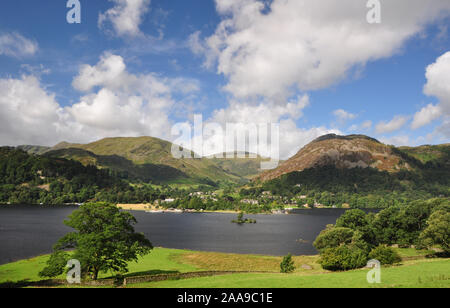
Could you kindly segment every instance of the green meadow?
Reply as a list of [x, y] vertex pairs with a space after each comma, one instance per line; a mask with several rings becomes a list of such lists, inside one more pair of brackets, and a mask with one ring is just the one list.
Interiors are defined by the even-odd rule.
[[[295, 273], [289, 274], [279, 274], [279, 265], [282, 258], [278, 257], [254, 255], [244, 255], [156, 248], [150, 254], [135, 262], [129, 263], [129, 272], [126, 277], [167, 274], [187, 273], [201, 271], [214, 271], [249, 272], [187, 279], [167, 280], [163, 281], [126, 285], [127, 288], [260, 288], [326, 288], [330, 287], [349, 288], [450, 288], [450, 259], [424, 258], [425, 252], [419, 252], [413, 249], [398, 249], [402, 256], [408, 258], [399, 265], [388, 267], [383, 267], [381, 273], [382, 284], [369, 284], [366, 279], [368, 269], [363, 269], [346, 272], [331, 272], [323, 270], [317, 262], [319, 256], [297, 256], [293, 257], [296, 267]], [[0, 287], [20, 282], [23, 287], [26, 283], [40, 281], [38, 274], [48, 260], [48, 256], [41, 256], [0, 266]], [[111, 278], [114, 273], [102, 273], [101, 278]]]

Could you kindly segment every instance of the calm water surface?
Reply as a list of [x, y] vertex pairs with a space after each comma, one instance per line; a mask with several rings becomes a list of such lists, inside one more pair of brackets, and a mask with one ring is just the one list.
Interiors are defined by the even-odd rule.
[[[229, 222], [237, 217], [233, 214], [225, 214], [207, 213], [203, 214], [189, 213], [178, 214], [174, 213], [158, 213], [132, 212], [138, 221], [136, 230], [145, 234], [155, 247], [160, 247], [208, 251], [273, 255], [285, 255], [289, 253], [300, 255], [306, 255], [317, 254], [312, 244], [317, 235], [324, 229], [327, 224], [334, 224], [336, 220], [344, 211], [340, 209], [318, 209], [300, 211], [296, 214], [288, 215], [245, 215], [257, 220], [257, 224], [241, 225], [233, 224]], [[61, 237], [72, 230], [62, 223], [76, 207], [61, 207], [47, 208], [36, 206], [0, 206], [0, 264], [50, 253], [55, 242]]]

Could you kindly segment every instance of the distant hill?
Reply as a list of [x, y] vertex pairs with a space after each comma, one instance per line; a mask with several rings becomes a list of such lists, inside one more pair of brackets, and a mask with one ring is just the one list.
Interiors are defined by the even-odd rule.
[[431, 162], [440, 162], [448, 164], [450, 163], [449, 156], [450, 158], [450, 143], [439, 145], [427, 145], [416, 147], [399, 147], [398, 149], [403, 152], [411, 156], [425, 164]]
[[101, 169], [110, 169], [116, 172], [116, 175], [122, 178], [133, 180], [140, 180], [146, 182], [153, 182], [155, 183], [171, 181], [184, 178], [188, 178], [188, 176], [181, 171], [172, 167], [164, 165], [147, 164], [140, 164], [138, 165], [120, 156], [114, 155], [97, 155], [86, 150], [75, 148], [68, 148], [66, 149], [52, 150], [45, 153], [43, 155], [48, 157], [69, 159], [79, 161], [85, 166], [91, 165], [96, 166]]
[[398, 148], [384, 144], [375, 139], [362, 135], [339, 136], [334, 134], [330, 134], [321, 137], [313, 141], [300, 150], [298, 153], [283, 163], [278, 168], [262, 173], [256, 179], [263, 182], [271, 180], [292, 172], [327, 166], [332, 166], [339, 169], [370, 168], [393, 173], [398, 172], [402, 170], [407, 171], [420, 170], [426, 163], [433, 164], [441, 164], [446, 167], [449, 167], [450, 145], [430, 146], [426, 146], [414, 148], [408, 148], [406, 147]]
[[[258, 155], [246, 152], [235, 152], [231, 153], [222, 153], [222, 158], [214, 158], [214, 155], [206, 157], [210, 159], [224, 170], [229, 173], [241, 177], [245, 178], [250, 179], [256, 176], [262, 172], [261, 167], [261, 163], [269, 160]], [[227, 159], [227, 157], [235, 157], [233, 158]], [[243, 158], [237, 158], [239, 157], [245, 157]]]
[[[87, 144], [74, 144], [63, 142], [48, 150], [45, 154], [54, 157], [60, 157], [77, 160], [85, 165], [92, 164], [101, 168], [108, 168], [116, 171], [128, 173], [131, 177], [146, 181], [150, 180], [160, 182], [172, 181], [179, 179], [189, 179], [202, 182], [206, 179], [214, 182], [221, 181], [241, 182], [259, 173], [260, 159], [230, 159], [188, 158], [178, 159], [173, 157], [171, 151], [173, 143], [152, 137], [138, 137], [136, 138], [108, 138]], [[193, 158], [194, 152], [186, 151]]]
[[27, 145], [24, 145], [20, 146], [15, 147], [20, 150], [22, 150], [30, 154], [37, 154], [39, 155], [44, 153], [50, 150], [51, 149], [50, 147], [40, 146]]

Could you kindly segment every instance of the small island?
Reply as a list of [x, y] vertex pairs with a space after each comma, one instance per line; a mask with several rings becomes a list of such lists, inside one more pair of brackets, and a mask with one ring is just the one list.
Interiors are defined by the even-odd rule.
[[232, 223], [235, 223], [240, 225], [243, 224], [255, 224], [257, 223], [255, 219], [244, 219], [244, 215], [243, 212], [240, 212], [238, 215], [236, 220], [232, 220]]

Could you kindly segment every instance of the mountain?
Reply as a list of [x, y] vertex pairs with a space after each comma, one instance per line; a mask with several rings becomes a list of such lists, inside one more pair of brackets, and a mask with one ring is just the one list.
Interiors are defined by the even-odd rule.
[[20, 150], [24, 151], [30, 154], [37, 154], [39, 155], [44, 153], [50, 150], [51, 149], [50, 147], [40, 146], [27, 145], [24, 145], [20, 146], [15, 147]]
[[371, 168], [381, 171], [386, 171], [390, 173], [395, 173], [401, 171], [412, 171], [421, 169], [427, 163], [438, 163], [443, 164], [448, 168], [450, 149], [450, 145], [430, 146], [426, 146], [415, 148], [398, 148], [384, 144], [375, 139], [362, 135], [339, 136], [334, 134], [330, 134], [321, 137], [308, 144], [295, 155], [283, 163], [278, 168], [263, 173], [256, 178], [259, 181], [265, 182], [296, 171], [302, 171], [308, 169], [328, 166], [332, 166], [338, 169]]
[[[243, 178], [250, 179], [256, 176], [262, 172], [261, 167], [261, 163], [270, 159], [264, 158], [258, 155], [246, 152], [231, 152], [229, 153], [222, 153], [222, 158], [214, 158], [214, 155], [209, 156], [206, 158], [210, 159], [217, 165], [227, 172]], [[226, 157], [235, 157], [228, 159]]]
[[[119, 172], [128, 174], [132, 179], [136, 178], [145, 181], [162, 182], [187, 179], [198, 182], [220, 181], [242, 182], [247, 177], [259, 174], [259, 165], [260, 159], [237, 159], [184, 158], [180, 159], [174, 158], [171, 152], [173, 146], [170, 142], [151, 137], [139, 137], [135, 138], [107, 138], [88, 144], [73, 144], [65, 142], [59, 143], [43, 155], [77, 160], [86, 165], [92, 164], [100, 168], [107, 168]], [[186, 151], [189, 157], [194, 157], [194, 152]]]
[[132, 181], [139, 180], [146, 182], [151, 182], [155, 183], [172, 181], [180, 179], [188, 178], [188, 176], [178, 169], [166, 165], [144, 164], [135, 164], [131, 161], [116, 155], [98, 155], [86, 150], [75, 148], [69, 148], [65, 149], [51, 150], [42, 155], [53, 158], [61, 158], [78, 161], [85, 166], [93, 165], [101, 169], [108, 169], [113, 170], [118, 177], [125, 178]]

